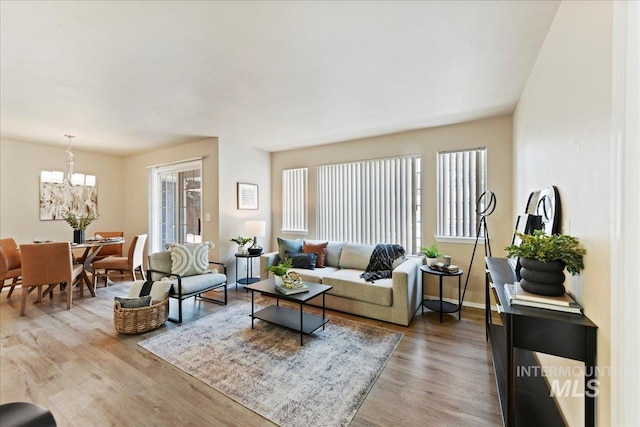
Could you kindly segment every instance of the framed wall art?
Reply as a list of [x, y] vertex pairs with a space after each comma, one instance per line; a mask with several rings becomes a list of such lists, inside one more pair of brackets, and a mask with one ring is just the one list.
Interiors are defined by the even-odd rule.
[[237, 209], [242, 210], [258, 210], [258, 184], [237, 183]]
[[98, 214], [98, 198], [97, 193], [96, 176], [90, 175], [74, 174], [74, 185], [64, 184], [60, 183], [63, 172], [57, 172], [59, 176], [53, 176], [57, 173], [43, 170], [40, 177], [40, 191], [39, 200], [40, 220], [62, 220], [62, 212], [69, 211], [79, 215], [85, 215], [92, 213], [97, 216]]

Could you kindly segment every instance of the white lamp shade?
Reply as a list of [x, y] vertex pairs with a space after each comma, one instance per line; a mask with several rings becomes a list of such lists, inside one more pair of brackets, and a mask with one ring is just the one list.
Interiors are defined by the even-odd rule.
[[245, 221], [244, 224], [244, 236], [264, 237], [266, 234], [266, 221]]

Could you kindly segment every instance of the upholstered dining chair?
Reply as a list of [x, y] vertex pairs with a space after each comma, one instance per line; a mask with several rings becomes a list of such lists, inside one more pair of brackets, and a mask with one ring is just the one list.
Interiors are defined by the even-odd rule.
[[[133, 280], [136, 280], [136, 269], [140, 272], [142, 279], [146, 279], [143, 264], [143, 257], [147, 234], [143, 234], [135, 236], [129, 249], [127, 257], [110, 256], [101, 260], [93, 262], [91, 265], [94, 271], [94, 287], [95, 289], [99, 277], [104, 275], [105, 281], [105, 286], [108, 286], [108, 279], [109, 271], [131, 272]], [[103, 274], [98, 270], [104, 270]]]
[[25, 312], [27, 295], [37, 287], [39, 293], [38, 300], [41, 301], [43, 295], [42, 287], [47, 286], [44, 295], [50, 294], [55, 286], [66, 284], [67, 302], [67, 310], [71, 308], [73, 287], [78, 284], [82, 286], [80, 275], [84, 267], [79, 264], [73, 264], [73, 258], [69, 242], [54, 242], [52, 243], [24, 244], [20, 246], [22, 262], [22, 288], [20, 316], [24, 316]]
[[[105, 258], [109, 256], [123, 257], [123, 244], [111, 244], [103, 246], [95, 257], [93, 261], [98, 261]], [[105, 239], [110, 238], [119, 237], [123, 239], [124, 235], [123, 231], [102, 231], [94, 233], [94, 237], [96, 236], [100, 236]]]
[[5, 281], [10, 279], [11, 283], [5, 286], [10, 286], [10, 287], [7, 297], [9, 299], [15, 288], [21, 282], [21, 257], [20, 252], [13, 238], [6, 238], [4, 239], [0, 239], [0, 292], [5, 285]]

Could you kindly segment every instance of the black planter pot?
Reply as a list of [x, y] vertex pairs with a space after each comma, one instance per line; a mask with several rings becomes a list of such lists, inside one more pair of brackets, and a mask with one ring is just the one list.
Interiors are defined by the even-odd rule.
[[564, 295], [565, 291], [563, 284], [565, 277], [563, 272], [565, 267], [564, 262], [560, 261], [542, 262], [537, 260], [525, 258], [520, 258], [520, 263], [522, 267], [520, 270], [520, 275], [522, 279], [520, 282], [521, 287], [526, 291], [540, 295], [551, 296], [559, 296]]
[[74, 230], [74, 233], [73, 242], [77, 244], [83, 244], [85, 241], [85, 230]]

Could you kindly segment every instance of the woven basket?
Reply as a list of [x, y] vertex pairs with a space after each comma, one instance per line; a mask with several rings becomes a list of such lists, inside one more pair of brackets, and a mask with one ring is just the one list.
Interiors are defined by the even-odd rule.
[[147, 307], [136, 308], [128, 309], [122, 308], [120, 302], [114, 301], [114, 325], [117, 332], [124, 334], [138, 334], [150, 331], [159, 328], [167, 321], [169, 312], [169, 300], [167, 297], [165, 300]]

